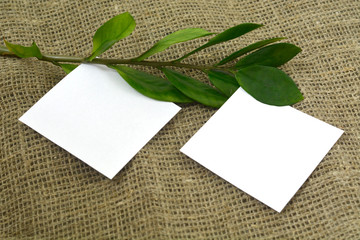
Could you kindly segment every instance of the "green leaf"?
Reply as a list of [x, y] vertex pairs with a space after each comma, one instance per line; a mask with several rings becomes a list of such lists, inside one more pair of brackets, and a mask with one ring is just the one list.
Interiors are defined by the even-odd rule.
[[30, 47], [26, 47], [21, 45], [12, 44], [4, 40], [5, 44], [9, 51], [13, 53], [17, 56], [22, 58], [35, 57], [39, 59], [42, 59], [43, 57], [38, 47], [34, 41]]
[[162, 70], [171, 83], [184, 94], [189, 97], [200, 103], [210, 107], [219, 108], [227, 99], [227, 97], [223, 95], [215, 89], [208, 85], [197, 80], [170, 69], [164, 67]]
[[132, 16], [127, 12], [121, 14], [114, 17], [102, 25], [96, 32], [93, 38], [93, 48], [91, 56], [87, 59], [90, 61], [107, 50], [114, 44], [118, 41], [130, 35], [135, 28], [136, 24]]
[[137, 61], [141, 61], [156, 53], [160, 52], [166, 49], [172, 45], [178, 43], [187, 41], [206, 36], [214, 34], [200, 28], [189, 28], [187, 29], [183, 29], [170, 34], [160, 40], [152, 47], [147, 51], [138, 57], [132, 60]]
[[260, 65], [268, 66], [277, 67], [287, 62], [297, 55], [301, 50], [300, 48], [292, 44], [286, 43], [277, 43], [279, 44], [274, 44], [260, 49], [246, 56], [238, 61], [235, 66], [238, 68], [255, 64]]
[[291, 105], [303, 100], [303, 96], [292, 79], [282, 71], [276, 68], [267, 66], [256, 65], [252, 65], [241, 69], [236, 73], [236, 78], [242, 88], [257, 100], [266, 104], [280, 106]]
[[151, 75], [145, 72], [140, 71], [126, 66], [110, 65], [108, 67], [115, 69], [125, 80], [129, 85], [142, 94], [148, 97], [158, 100], [163, 101], [183, 103], [193, 102], [193, 100], [189, 98], [182, 93], [176, 88], [168, 81], [159, 77]]
[[78, 66], [79, 65], [71, 64], [59, 64], [61, 63], [57, 64], [68, 74]]
[[207, 43], [199, 47], [187, 54], [180, 58], [174, 61], [180, 61], [199, 51], [203, 49], [223, 42], [228, 41], [243, 35], [262, 26], [264, 26], [263, 25], [251, 23], [244, 23], [239, 25], [238, 25], [228, 29], [218, 34], [207, 42]]
[[222, 65], [239, 57], [251, 51], [259, 48], [274, 42], [282, 40], [287, 38], [271, 38], [273, 39], [269, 39], [256, 42], [241, 49], [235, 52], [221, 60], [220, 62], [215, 65], [216, 66]]
[[228, 72], [223, 71], [219, 70], [212, 70], [208, 72], [209, 79], [214, 86], [227, 96], [230, 97], [239, 87], [239, 85], [234, 75]]

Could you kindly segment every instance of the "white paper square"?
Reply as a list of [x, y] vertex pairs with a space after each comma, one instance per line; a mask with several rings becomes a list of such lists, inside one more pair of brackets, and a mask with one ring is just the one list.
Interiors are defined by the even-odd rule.
[[99, 65], [82, 64], [70, 73], [45, 95], [19, 119], [21, 121], [50, 140], [80, 159], [110, 179], [114, 177], [120, 170], [181, 108], [172, 103], [154, 100], [142, 95], [129, 86], [115, 70]]
[[280, 212], [309, 176], [342, 134], [343, 131], [297, 110], [289, 106], [283, 107], [270, 106], [259, 102], [254, 99], [243, 90], [239, 89], [187, 143], [182, 147], [181, 151], [211, 171], [275, 210]]

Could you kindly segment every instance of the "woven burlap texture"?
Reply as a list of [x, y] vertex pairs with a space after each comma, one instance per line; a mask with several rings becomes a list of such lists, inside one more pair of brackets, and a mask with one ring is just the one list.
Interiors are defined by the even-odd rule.
[[[287, 41], [300, 46], [304, 51], [282, 68], [296, 81], [306, 99], [294, 107], [300, 110], [344, 130], [344, 134], [281, 213], [276, 212], [220, 178], [178, 151], [216, 110], [194, 104], [187, 106], [142, 149], [113, 180], [109, 180], [70, 154], [20, 122], [18, 118], [65, 76], [64, 72], [54, 65], [32, 59], [23, 60], [0, 57], [0, 204], [0, 238], [61, 239], [360, 239], [360, 86], [359, 71], [360, 5], [357, 0], [241, 1], [231, 0], [217, 1], [211, 0], [149, 1], [137, 0], [115, 1], [110, 0], [88, 1], [0, 0], [0, 36], [14, 43], [29, 44], [35, 40], [44, 53], [85, 56], [91, 52], [93, 34], [100, 25], [115, 15], [129, 10], [137, 22], [137, 27], [131, 36], [118, 43], [102, 56], [125, 58], [139, 55], [160, 38], [174, 31], [189, 27], [201, 27], [215, 33], [244, 22], [262, 23], [266, 25], [240, 39], [207, 49], [189, 58], [187, 62], [203, 64], [213, 63], [245, 45], [269, 37], [288, 37]], [[207, 40], [203, 39], [173, 46], [165, 52], [153, 56], [152, 60], [169, 60], [180, 56]], [[204, 75], [196, 71], [187, 71], [193, 76], [206, 81]]]

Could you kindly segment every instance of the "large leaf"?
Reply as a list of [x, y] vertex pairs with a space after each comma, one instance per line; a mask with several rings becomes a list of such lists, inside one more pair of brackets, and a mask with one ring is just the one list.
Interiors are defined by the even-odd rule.
[[5, 44], [9, 51], [13, 53], [17, 56], [22, 58], [35, 57], [39, 59], [42, 59], [43, 57], [38, 47], [34, 41], [30, 47], [26, 47], [21, 45], [12, 44], [4, 40]]
[[251, 23], [245, 23], [238, 25], [228, 29], [218, 34], [207, 42], [207, 43], [199, 47], [187, 54], [180, 58], [174, 61], [180, 61], [199, 51], [203, 49], [223, 42], [228, 41], [243, 35], [253, 30], [262, 26], [264, 26], [263, 25]]
[[223, 95], [215, 89], [208, 85], [197, 80], [182, 74], [176, 71], [167, 68], [163, 68], [162, 70], [171, 83], [178, 89], [187, 96], [193, 99], [198, 102], [210, 107], [219, 108], [227, 99], [227, 97]]
[[236, 78], [242, 88], [252, 96], [259, 101], [270, 105], [283, 106], [287, 105], [291, 105], [303, 100], [303, 96], [292, 79], [282, 71], [276, 68], [267, 66], [256, 65], [252, 65], [241, 69], [236, 73]]
[[214, 34], [200, 28], [189, 28], [187, 29], [183, 29], [170, 34], [160, 40], [152, 47], [147, 51], [138, 57], [132, 60], [137, 61], [141, 61], [156, 53], [160, 52], [166, 49], [172, 45], [178, 43], [183, 42], [202, 37]]
[[130, 35], [135, 28], [136, 24], [132, 16], [127, 12], [116, 16], [111, 19], [102, 25], [96, 32], [93, 38], [93, 48], [91, 56], [87, 59], [90, 61], [108, 49], [115, 43], [120, 40]]
[[287, 38], [271, 38], [273, 39], [268, 39], [256, 42], [245, 47], [235, 52], [221, 60], [220, 62], [215, 65], [216, 66], [222, 65], [239, 57], [254, 50], [269, 44], [274, 42], [282, 40]]
[[277, 43], [279, 44], [274, 44], [260, 49], [246, 56], [238, 61], [235, 66], [238, 68], [255, 64], [260, 65], [268, 66], [277, 67], [287, 62], [297, 55], [301, 50], [300, 48], [292, 44], [286, 43]]
[[209, 79], [214, 86], [227, 96], [230, 97], [239, 87], [239, 85], [234, 75], [231, 73], [219, 70], [212, 70], [208, 72]]
[[61, 63], [57, 64], [68, 74], [75, 69], [78, 65], [72, 64], [59, 64]]
[[117, 72], [125, 79], [129, 85], [142, 94], [146, 96], [157, 100], [173, 102], [184, 103], [193, 102], [193, 100], [189, 98], [182, 93], [177, 89], [168, 81], [159, 77], [125, 66], [113, 65], [108, 66], [118, 71]]

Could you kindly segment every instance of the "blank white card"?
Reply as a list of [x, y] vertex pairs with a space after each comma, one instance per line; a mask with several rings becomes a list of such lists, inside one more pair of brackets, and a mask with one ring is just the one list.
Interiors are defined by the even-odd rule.
[[270, 207], [279, 212], [282, 210], [320, 162], [342, 134], [343, 131], [308, 115], [288, 106], [284, 107], [271, 106], [259, 102], [254, 99], [243, 90], [239, 89], [233, 95], [193, 137], [182, 147], [181, 151], [211, 171]]
[[123, 78], [114, 70], [101, 65], [82, 64], [70, 73], [45, 95], [19, 119], [21, 121], [50, 140], [80, 159], [110, 179], [114, 177], [129, 160], [181, 109], [173, 103], [154, 100], [142, 95], [129, 86]]

